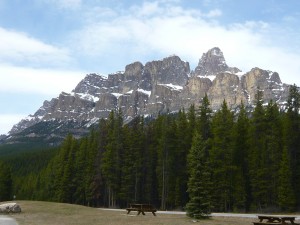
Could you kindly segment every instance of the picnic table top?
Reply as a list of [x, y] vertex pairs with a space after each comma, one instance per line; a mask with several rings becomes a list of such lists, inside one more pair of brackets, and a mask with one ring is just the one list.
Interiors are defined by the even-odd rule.
[[294, 222], [296, 217], [294, 216], [288, 216], [270, 215], [258, 215], [259, 222], [253, 222], [254, 224], [255, 225], [270, 224], [268, 225], [279, 224], [297, 224]]
[[258, 218], [261, 219], [282, 219], [291, 220], [295, 220], [296, 217], [294, 216], [287, 216], [271, 215], [258, 215]]

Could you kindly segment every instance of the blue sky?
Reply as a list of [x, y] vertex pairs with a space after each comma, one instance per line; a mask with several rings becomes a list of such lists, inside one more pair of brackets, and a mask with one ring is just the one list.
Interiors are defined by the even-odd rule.
[[15, 123], [28, 115], [34, 113], [45, 101], [58, 96], [61, 91], [70, 92], [86, 74], [94, 72], [105, 74], [123, 70], [127, 64], [136, 61], [145, 62], [160, 59], [175, 54], [185, 60], [190, 62], [191, 69], [194, 69], [203, 53], [209, 49], [216, 46], [220, 47], [223, 52], [229, 66], [236, 66], [246, 72], [255, 67], [279, 72], [282, 82], [300, 85], [300, 0], [294, 0], [191, 0], [155, 0], [149, 1], [97, 0], [0, 0], [0, 133], [7, 133]]

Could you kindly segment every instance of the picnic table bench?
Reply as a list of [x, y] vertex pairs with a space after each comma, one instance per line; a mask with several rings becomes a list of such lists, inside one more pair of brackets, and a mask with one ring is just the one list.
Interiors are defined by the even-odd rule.
[[287, 216], [283, 216], [265, 215], [258, 215], [259, 222], [253, 222], [254, 225], [272, 225], [289, 224], [300, 225], [299, 223], [295, 223], [295, 217]]
[[145, 214], [145, 212], [150, 212], [155, 216], [156, 216], [155, 212], [158, 211], [150, 204], [130, 204], [130, 207], [125, 209], [127, 210], [127, 214], [128, 214], [132, 211], [136, 211], [139, 213], [137, 214], [138, 216], [141, 212], [144, 216]]

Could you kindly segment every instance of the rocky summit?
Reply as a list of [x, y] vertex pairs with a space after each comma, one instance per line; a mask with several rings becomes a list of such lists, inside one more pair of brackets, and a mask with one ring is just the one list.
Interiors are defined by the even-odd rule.
[[129, 121], [138, 115], [149, 116], [155, 116], [160, 113], [175, 112], [183, 108], [187, 109], [192, 104], [199, 106], [206, 92], [213, 110], [217, 110], [225, 99], [229, 107], [234, 109], [242, 102], [247, 106], [252, 106], [258, 89], [262, 90], [265, 103], [271, 100], [280, 104], [284, 104], [287, 98], [289, 85], [282, 83], [278, 73], [254, 67], [251, 71], [245, 73], [235, 67], [229, 67], [226, 63], [223, 52], [216, 47], [203, 54], [196, 68], [191, 71], [189, 63], [182, 60], [177, 56], [170, 56], [161, 60], [148, 62], [144, 65], [138, 61], [126, 66], [124, 71], [111, 74], [107, 76], [96, 74], [88, 74], [75, 88], [71, 93], [62, 92], [58, 97], [44, 103], [34, 114], [27, 117], [14, 126], [6, 139], [10, 141], [17, 141], [16, 137], [39, 137], [50, 139], [57, 137], [62, 138], [68, 132], [80, 136], [87, 132], [87, 128], [102, 118], [107, 118], [112, 110], [122, 109], [125, 121]]

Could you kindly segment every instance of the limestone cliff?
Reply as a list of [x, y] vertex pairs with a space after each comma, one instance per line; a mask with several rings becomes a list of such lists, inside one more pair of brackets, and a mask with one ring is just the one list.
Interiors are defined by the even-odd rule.
[[26, 129], [43, 121], [61, 121], [59, 122], [72, 121], [78, 125], [82, 129], [87, 128], [101, 118], [107, 118], [111, 110], [121, 109], [124, 115], [124, 119], [128, 121], [138, 115], [142, 115], [146, 116], [150, 115], [155, 116], [159, 113], [170, 112], [175, 112], [183, 108], [188, 108], [192, 104], [199, 106], [204, 95], [207, 93], [209, 99], [213, 110], [217, 110], [225, 99], [229, 106], [234, 109], [242, 102], [246, 105], [253, 105], [255, 96], [258, 89], [263, 91], [265, 102], [273, 101], [283, 105], [286, 100], [288, 93], [288, 85], [282, 83], [278, 73], [258, 68], [253, 68], [250, 72], [242, 73], [237, 67], [229, 67], [226, 63], [224, 56], [221, 50], [215, 47], [203, 54], [195, 70], [191, 71], [189, 63], [182, 60], [177, 56], [172, 56], [156, 61], [148, 62], [144, 65], [140, 62], [135, 62], [126, 66], [124, 71], [111, 74], [106, 76], [93, 73], [86, 76], [74, 89], [71, 93], [61, 93], [58, 97], [44, 103], [34, 114], [27, 117], [14, 126], [10, 132], [10, 135], [17, 134]]

